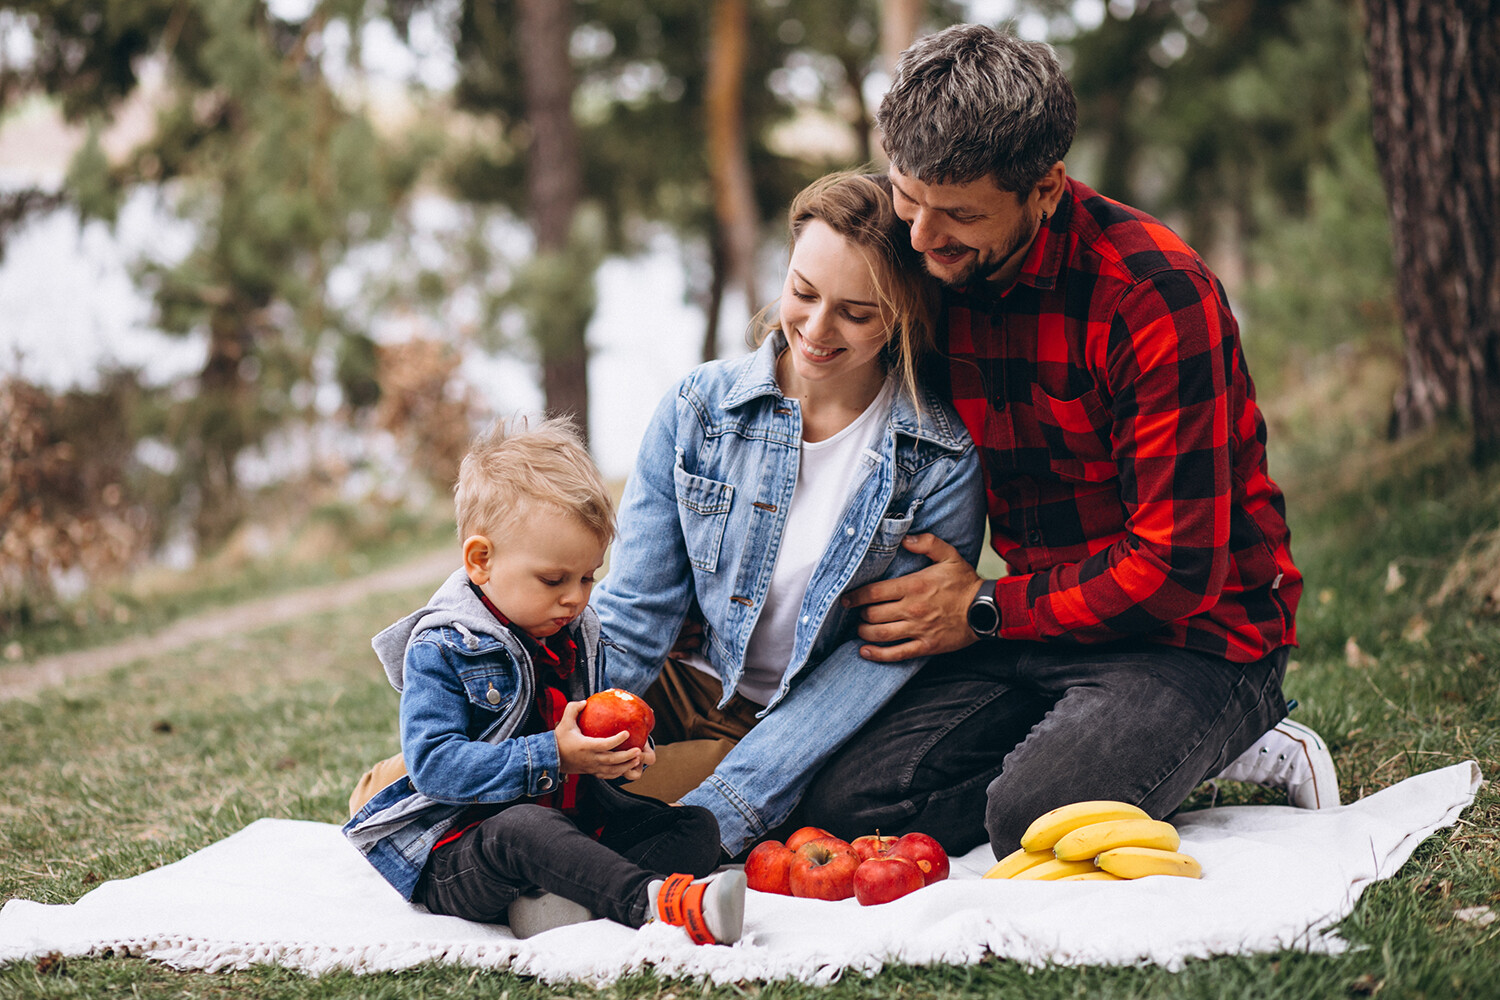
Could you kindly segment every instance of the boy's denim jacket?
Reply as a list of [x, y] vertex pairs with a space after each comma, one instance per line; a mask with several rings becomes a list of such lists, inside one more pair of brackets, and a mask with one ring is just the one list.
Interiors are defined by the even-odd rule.
[[[536, 695], [532, 661], [520, 642], [479, 600], [462, 568], [449, 577], [425, 607], [391, 625], [371, 641], [392, 685], [401, 692], [400, 719], [403, 755], [409, 773], [376, 793], [343, 828], [347, 837], [406, 899], [411, 899], [432, 848], [468, 807], [478, 804], [502, 804], [552, 791], [561, 782], [556, 738], [552, 732], [515, 737], [530, 711]], [[569, 699], [577, 701], [606, 686], [598, 617], [588, 608], [567, 627], [578, 645], [578, 663], [570, 680]], [[605, 782], [596, 782], [595, 789], [614, 789]]]
[[[648, 428], [624, 496], [608, 574], [594, 595], [615, 683], [639, 694], [655, 680], [695, 599], [705, 622], [701, 650], [723, 682], [723, 705], [734, 694], [750, 636], [765, 599], [798, 474], [802, 428], [799, 403], [782, 395], [775, 377], [775, 358], [787, 343], [777, 331], [752, 355], [699, 366], [661, 401]], [[984, 491], [976, 449], [953, 410], [923, 389], [921, 409], [899, 390], [877, 451], [866, 447], [861, 476], [850, 485], [850, 500], [808, 585], [786, 675], [759, 722], [704, 782], [681, 800], [710, 809], [719, 821], [723, 849], [734, 855], [787, 817], [820, 766], [919, 669], [921, 658], [883, 665], [859, 657], [858, 612], [842, 609], [839, 596], [866, 583], [909, 573], [931, 563], [899, 545], [907, 533], [935, 532], [974, 565], [983, 541]]]

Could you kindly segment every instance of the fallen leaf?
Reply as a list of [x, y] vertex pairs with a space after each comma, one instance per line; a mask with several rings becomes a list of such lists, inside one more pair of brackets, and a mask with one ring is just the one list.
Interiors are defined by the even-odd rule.
[[1362, 649], [1355, 638], [1351, 636], [1345, 641], [1344, 654], [1347, 665], [1353, 669], [1365, 669], [1375, 664], [1376, 660]]
[[1473, 924], [1477, 927], [1484, 927], [1496, 921], [1497, 915], [1489, 906], [1477, 906], [1463, 908], [1456, 911], [1454, 915], [1458, 920]]
[[66, 963], [63, 956], [60, 952], [51, 952], [38, 958], [34, 967], [38, 975], [52, 975], [61, 976], [66, 974]]
[[1414, 644], [1425, 642], [1430, 626], [1429, 622], [1421, 615], [1416, 615], [1408, 622], [1403, 632], [1403, 639], [1408, 642]]
[[1388, 564], [1386, 578], [1384, 587], [1387, 594], [1391, 594], [1400, 589], [1406, 581], [1404, 576], [1401, 572], [1397, 563], [1393, 561]]

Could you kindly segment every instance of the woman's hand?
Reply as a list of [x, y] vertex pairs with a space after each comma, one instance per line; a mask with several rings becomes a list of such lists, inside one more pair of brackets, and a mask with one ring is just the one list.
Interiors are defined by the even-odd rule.
[[616, 750], [630, 735], [624, 731], [609, 737], [592, 738], [583, 734], [577, 724], [577, 717], [584, 705], [584, 701], [568, 702], [554, 733], [557, 741], [561, 774], [590, 774], [607, 780], [636, 772], [631, 780], [639, 777], [645, 766], [655, 761], [655, 753], [651, 748]]

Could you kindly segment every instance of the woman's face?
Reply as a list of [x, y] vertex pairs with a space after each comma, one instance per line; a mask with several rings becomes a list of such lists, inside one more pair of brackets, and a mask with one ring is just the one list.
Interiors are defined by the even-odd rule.
[[878, 366], [889, 332], [889, 320], [880, 305], [872, 269], [865, 252], [838, 234], [824, 222], [814, 219], [806, 224], [793, 249], [780, 304], [781, 324], [789, 345], [788, 352], [795, 377], [808, 382], [823, 382], [870, 374], [870, 366]]

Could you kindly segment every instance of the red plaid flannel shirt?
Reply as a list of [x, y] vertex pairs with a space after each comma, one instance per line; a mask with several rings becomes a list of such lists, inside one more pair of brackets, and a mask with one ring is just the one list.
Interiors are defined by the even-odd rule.
[[949, 293], [946, 304], [944, 363], [931, 375], [938, 389], [945, 389], [982, 452], [993, 544], [1010, 569], [996, 589], [1001, 638], [1092, 643], [1139, 637], [1248, 662], [1295, 641], [1294, 614], [1303, 584], [1291, 557], [1283, 496], [1267, 472], [1264, 423], [1223, 288], [1201, 259], [1163, 224], [1071, 180], [1055, 215], [1041, 230], [1014, 285], [997, 297], [987, 288]]

